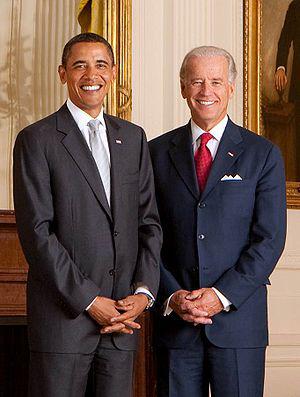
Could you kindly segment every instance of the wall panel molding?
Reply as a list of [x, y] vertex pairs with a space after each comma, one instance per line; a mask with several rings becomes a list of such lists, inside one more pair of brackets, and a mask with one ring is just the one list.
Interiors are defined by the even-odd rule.
[[299, 368], [300, 366], [300, 355], [299, 358], [296, 360], [288, 358], [283, 358], [279, 360], [266, 360], [266, 367], [278, 367], [285, 368], [292, 367]]
[[290, 334], [278, 333], [279, 334], [274, 333], [270, 333], [270, 345], [273, 347], [279, 346], [282, 347], [295, 346], [299, 346], [300, 348], [300, 334], [296, 334], [288, 333]]
[[300, 270], [300, 255], [299, 250], [295, 250], [293, 251], [289, 250], [289, 252], [284, 254], [281, 259], [277, 266], [276, 270], [283, 270], [281, 271], [290, 270]]
[[133, 21], [132, 30], [133, 49], [132, 60], [132, 121], [137, 123], [145, 129], [148, 138], [155, 136], [162, 131], [163, 117], [163, 111], [164, 83], [162, 70], [164, 45], [165, 45], [163, 31], [164, 3], [160, 1], [150, 2], [146, 0], [132, 0]]

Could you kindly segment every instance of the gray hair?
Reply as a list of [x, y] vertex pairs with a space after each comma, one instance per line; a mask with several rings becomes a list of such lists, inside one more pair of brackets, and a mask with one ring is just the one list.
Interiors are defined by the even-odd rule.
[[204, 56], [208, 57], [221, 56], [225, 57], [228, 63], [228, 78], [230, 83], [234, 83], [237, 76], [237, 71], [234, 59], [233, 58], [230, 53], [223, 49], [218, 47], [210, 46], [201, 46], [193, 49], [187, 53], [182, 63], [180, 70], [180, 79], [183, 81], [185, 78], [186, 66], [190, 58], [195, 57], [204, 57]]

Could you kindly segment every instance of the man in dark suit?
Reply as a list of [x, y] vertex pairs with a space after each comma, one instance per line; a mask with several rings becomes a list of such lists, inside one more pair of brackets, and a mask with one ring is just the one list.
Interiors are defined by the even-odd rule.
[[158, 297], [164, 316], [160, 314], [156, 326], [158, 354], [158, 396], [163, 397], [207, 397], [210, 384], [212, 397], [262, 397], [263, 391], [265, 348], [268, 342], [267, 321], [267, 296], [266, 285], [284, 247], [286, 224], [285, 193], [285, 179], [282, 159], [278, 148], [265, 139], [233, 123], [227, 115], [228, 103], [233, 94], [236, 71], [234, 60], [227, 51], [215, 47], [199, 47], [188, 53], [183, 62], [180, 74], [182, 96], [186, 100], [191, 112], [191, 122], [153, 140], [150, 144], [159, 213], [164, 234], [164, 240], [161, 257], [161, 279]]
[[[289, 91], [289, 101], [295, 104], [296, 128], [296, 152], [297, 176], [300, 177], [300, 26], [299, 22], [300, 18], [300, 0], [293, 0], [289, 5], [278, 43], [277, 57], [276, 60], [275, 85], [277, 91], [282, 92], [285, 90], [288, 81], [287, 74], [291, 73], [291, 79]], [[293, 42], [293, 59], [291, 71], [288, 71], [287, 65], [290, 48]]]
[[294, 54], [291, 75], [291, 82], [289, 94], [289, 99], [291, 102], [300, 101], [300, 81], [299, 77], [300, 71], [300, 27], [299, 23], [300, 13], [300, 0], [293, 0], [290, 4], [287, 11], [283, 27], [279, 38], [276, 62], [275, 84], [277, 89], [281, 92], [286, 87], [287, 81], [287, 65], [288, 57], [291, 45], [293, 43]]
[[133, 360], [138, 336], [132, 331], [141, 327], [135, 320], [153, 300], [158, 288], [161, 233], [155, 200], [152, 168], [145, 135], [141, 128], [128, 122], [103, 113], [103, 101], [116, 74], [113, 52], [108, 42], [98, 35], [88, 33], [75, 36], [65, 46], [59, 71], [61, 82], [68, 85], [69, 100], [56, 112], [19, 132], [14, 149], [14, 194], [16, 218], [20, 240], [29, 266], [27, 294], [30, 359], [29, 396], [77, 397], [84, 396], [89, 369], [93, 366], [95, 397], [131, 396]]

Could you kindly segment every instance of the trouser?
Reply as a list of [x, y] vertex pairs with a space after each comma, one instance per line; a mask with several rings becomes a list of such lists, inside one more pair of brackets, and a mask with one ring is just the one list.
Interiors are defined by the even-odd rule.
[[221, 348], [217, 347], [210, 343], [202, 331], [197, 341], [192, 345], [185, 349], [171, 349], [159, 348], [157, 352], [158, 371], [158, 397], [208, 397], [210, 388], [212, 397], [263, 397], [263, 392], [264, 380], [265, 348], [249, 348], [241, 349]]
[[134, 358], [134, 351], [126, 351], [117, 349], [113, 344], [110, 336], [106, 335], [101, 337], [100, 341], [95, 351], [90, 354], [74, 354], [35, 352], [30, 352], [29, 385], [29, 397], [84, 397], [85, 395], [88, 376], [90, 371], [92, 390], [87, 397], [118, 397], [116, 396], [128, 397], [132, 397], [132, 378]]

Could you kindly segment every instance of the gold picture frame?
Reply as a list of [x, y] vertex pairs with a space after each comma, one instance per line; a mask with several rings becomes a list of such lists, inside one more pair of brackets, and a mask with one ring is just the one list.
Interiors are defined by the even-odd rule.
[[78, 20], [83, 32], [93, 32], [99, 34], [109, 41], [112, 47], [115, 55], [115, 60], [118, 67], [117, 72], [116, 80], [111, 86], [111, 88], [105, 100], [106, 111], [110, 114], [127, 120], [131, 120], [132, 106], [132, 0], [80, 0], [78, 6]]
[[[244, 126], [249, 129], [259, 134], [264, 135], [262, 124], [262, 65], [263, 61], [262, 56], [262, 30], [263, 0], [243, 0], [244, 36]], [[287, 203], [289, 208], [300, 209], [300, 181], [287, 181], [286, 185], [287, 189]]]

